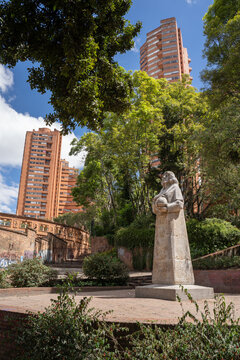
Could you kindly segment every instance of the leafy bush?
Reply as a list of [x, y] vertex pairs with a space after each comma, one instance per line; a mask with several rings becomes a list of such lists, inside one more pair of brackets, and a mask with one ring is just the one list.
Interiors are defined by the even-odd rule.
[[238, 256], [231, 257], [227, 256], [223, 256], [215, 257], [209, 256], [209, 257], [193, 261], [193, 268], [196, 269], [206, 270], [217, 269], [219, 269], [240, 268], [240, 257]]
[[142, 216], [135, 219], [129, 226], [124, 228], [120, 228], [115, 234], [114, 241], [116, 246], [122, 246], [132, 251], [133, 257], [133, 265], [134, 269], [139, 270], [152, 269], [153, 251], [154, 244], [155, 224], [155, 218], [151, 215], [147, 216]]
[[110, 255], [106, 253], [98, 253], [93, 255], [86, 257], [83, 262], [83, 271], [86, 276], [90, 278], [96, 278], [99, 282], [103, 280], [109, 282], [116, 281], [120, 284], [125, 284], [128, 278], [128, 270], [126, 266], [114, 255]]
[[105, 236], [108, 234], [112, 234], [115, 232], [116, 228], [116, 226], [114, 222], [114, 214], [113, 210], [107, 211], [109, 210], [104, 209], [99, 217], [96, 221], [93, 228], [94, 235], [99, 236]]
[[80, 303], [76, 303], [74, 296], [68, 295], [66, 291], [63, 291], [56, 300], [52, 300], [52, 303], [43, 313], [31, 314], [28, 321], [18, 333], [17, 338], [17, 342], [23, 354], [17, 359], [22, 360], [30, 359], [33, 360], [51, 360], [55, 359], [78, 360], [89, 360], [116, 359], [110, 349], [110, 342], [113, 337], [113, 331], [117, 328], [113, 324], [109, 325], [103, 321], [99, 322], [99, 317], [103, 318], [105, 314], [99, 311], [95, 312], [88, 307], [91, 298], [83, 298]]
[[[209, 359], [222, 360], [240, 360], [240, 332], [239, 319], [235, 320], [233, 303], [227, 305], [223, 296], [217, 297], [214, 302], [213, 312], [210, 310], [206, 300], [204, 304], [204, 311], [200, 312], [197, 303], [187, 294], [190, 300], [195, 304], [196, 314], [183, 311], [183, 315], [174, 328], [163, 328], [158, 326], [139, 324], [140, 330], [126, 337], [126, 329], [113, 324], [109, 324], [102, 320], [105, 314], [88, 308], [91, 298], [83, 298], [80, 303], [76, 303], [74, 296], [69, 296], [64, 290], [43, 313], [31, 314], [29, 319], [17, 333], [17, 342], [23, 354], [17, 360], [51, 360], [56, 359], [79, 360], [101, 360], [105, 359], [112, 360], [189, 360], [205, 360]], [[124, 347], [121, 340], [124, 339]]]
[[[234, 311], [233, 304], [226, 305], [224, 297], [218, 297], [214, 303], [213, 316], [211, 316], [210, 310], [207, 301], [205, 301], [204, 311], [200, 313], [198, 305], [188, 294], [191, 301], [195, 303], [197, 315], [199, 313], [200, 321], [195, 315], [188, 312], [184, 314], [175, 328], [166, 330], [157, 326], [152, 327], [144, 325], [140, 325], [140, 331], [131, 336], [130, 349], [126, 354], [124, 359], [139, 360], [159, 360], [163, 359], [170, 360], [205, 360], [209, 359], [224, 360], [240, 360], [240, 331], [239, 320], [234, 320]], [[190, 317], [191, 323], [186, 320]]]
[[190, 219], [187, 223], [187, 228], [190, 246], [192, 258], [195, 258], [212, 253], [237, 244], [240, 243], [240, 230], [226, 221], [219, 219], [214, 218], [210, 218], [203, 221], [198, 221], [194, 219]]
[[121, 228], [116, 232], [115, 239], [115, 244], [118, 246], [123, 246], [131, 250], [135, 248], [144, 248], [146, 249], [153, 248], [154, 244], [155, 224], [155, 220], [153, 216], [144, 216], [138, 218], [127, 227]]
[[10, 287], [10, 285], [8, 279], [8, 274], [6, 270], [0, 270], [0, 288], [5, 288]]
[[153, 262], [153, 248], [134, 248], [132, 252], [132, 260], [133, 268], [138, 271], [147, 270], [151, 271], [152, 270]]
[[41, 260], [37, 258], [32, 259], [25, 259], [23, 262], [10, 265], [8, 268], [8, 272], [10, 281], [13, 287], [35, 287], [43, 285], [46, 282], [52, 280], [56, 276], [56, 272], [50, 268], [43, 264]]
[[117, 213], [115, 215], [113, 210], [108, 210], [104, 209], [99, 217], [95, 219], [94, 230], [94, 234], [97, 236], [105, 236], [110, 240], [112, 245], [114, 245], [114, 235], [118, 228], [128, 226], [134, 219], [134, 211], [132, 205], [129, 203], [124, 203], [120, 209], [117, 209]]

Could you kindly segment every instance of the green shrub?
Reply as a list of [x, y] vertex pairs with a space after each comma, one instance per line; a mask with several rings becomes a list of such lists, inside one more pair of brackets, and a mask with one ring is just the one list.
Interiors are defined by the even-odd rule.
[[139, 271], [146, 270], [146, 269], [150, 271], [152, 270], [153, 260], [153, 249], [151, 248], [149, 249], [148, 247], [147, 249], [143, 248], [134, 248], [132, 252], [132, 259], [133, 267], [134, 269]]
[[[205, 301], [203, 313], [199, 311], [198, 304], [192, 300], [190, 295], [190, 300], [195, 303], [196, 311], [199, 315], [200, 321], [195, 315], [188, 312], [184, 314], [174, 329], [164, 329], [157, 326], [152, 326], [140, 325], [140, 332], [131, 335], [130, 348], [123, 359], [140, 360], [206, 360], [210, 359], [221, 360], [240, 360], [240, 331], [239, 320], [234, 320], [234, 311], [233, 304], [226, 305], [224, 297], [218, 297], [214, 303], [213, 315], [211, 316], [210, 310], [207, 302]], [[192, 321], [188, 322], [188, 318]]]
[[111, 281], [117, 282], [120, 284], [125, 284], [128, 278], [128, 270], [126, 266], [115, 256], [109, 255], [106, 253], [98, 253], [93, 255], [86, 257], [83, 262], [83, 271], [86, 276], [92, 279], [93, 278], [99, 281], [103, 280], [109, 282], [113, 282]]
[[13, 287], [35, 287], [43, 285], [46, 282], [52, 280], [56, 276], [56, 272], [50, 268], [43, 264], [41, 260], [37, 258], [32, 259], [27, 259], [20, 263], [13, 264], [8, 267], [8, 271], [10, 282]]
[[122, 246], [132, 250], [135, 248], [144, 248], [146, 249], [153, 248], [154, 244], [155, 225], [155, 221], [154, 217], [150, 216], [146, 216], [144, 217], [139, 217], [127, 227], [121, 228], [116, 232], [115, 237], [115, 242], [116, 246]]
[[213, 256], [193, 261], [193, 268], [196, 269], [206, 270], [217, 269], [219, 269], [240, 268], [240, 257], [238, 256], [231, 257], [227, 256], [221, 256], [215, 257], [217, 256], [211, 257]]
[[8, 279], [8, 274], [6, 270], [0, 270], [0, 288], [6, 288], [10, 287], [10, 285]]
[[[101, 360], [105, 359], [112, 360], [205, 360], [213, 359], [218, 360], [240, 360], [240, 332], [239, 319], [235, 320], [233, 303], [227, 305], [223, 296], [217, 297], [214, 302], [213, 311], [210, 311], [207, 301], [204, 302], [204, 310], [200, 312], [197, 304], [188, 293], [189, 299], [195, 304], [196, 314], [183, 311], [183, 315], [176, 326], [165, 328], [159, 326], [139, 324], [140, 330], [126, 337], [126, 329], [102, 321], [105, 315], [88, 308], [91, 298], [83, 298], [80, 303], [76, 303], [74, 296], [69, 296], [64, 290], [43, 313], [33, 314], [17, 333], [17, 343], [22, 352], [18, 360], [51, 360], [55, 359], [78, 360]], [[124, 346], [122, 340], [121, 336], [124, 337]]]
[[187, 228], [190, 246], [192, 258], [195, 258], [209, 254], [240, 243], [240, 230], [226, 221], [219, 219], [214, 218], [210, 218], [203, 221], [198, 221], [194, 219], [190, 219], [187, 223]]
[[77, 304], [74, 297], [69, 295], [64, 290], [56, 300], [52, 300], [52, 303], [43, 313], [31, 314], [27, 323], [18, 331], [17, 338], [17, 343], [23, 354], [18, 357], [18, 360], [65, 360], [92, 360], [115, 359], [119, 358], [116, 351], [111, 352], [110, 347], [111, 338], [114, 338], [113, 332], [116, 328], [114, 324], [109, 325], [103, 321], [99, 322], [99, 317], [105, 317], [100, 311], [96, 312], [88, 308], [91, 298], [84, 298]]

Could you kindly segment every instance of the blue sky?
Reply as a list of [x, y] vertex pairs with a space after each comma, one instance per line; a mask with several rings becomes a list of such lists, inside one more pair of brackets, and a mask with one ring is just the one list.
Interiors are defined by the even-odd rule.
[[[51, 107], [48, 103], [49, 97], [49, 93], [42, 95], [36, 91], [32, 90], [27, 82], [27, 67], [32, 65], [29, 63], [19, 63], [15, 68], [10, 71], [0, 64], [0, 212], [10, 212], [15, 213], [16, 207], [21, 168], [22, 155], [26, 131], [45, 126], [43, 119], [45, 115], [51, 111]], [[152, 30], [160, 25], [160, 20], [170, 17], [176, 17], [178, 25], [181, 29], [183, 38], [183, 46], [187, 47], [189, 56], [193, 62], [191, 62], [193, 81], [193, 86], [200, 90], [203, 86], [199, 77], [200, 72], [204, 67], [206, 63], [202, 57], [202, 53], [204, 41], [202, 19], [208, 8], [213, 2], [213, 0], [133, 0], [133, 4], [126, 18], [134, 23], [139, 19], [142, 23], [142, 28], [140, 33], [135, 40], [135, 45], [133, 49], [125, 54], [119, 55], [115, 59], [127, 70], [139, 70], [140, 46], [146, 41], [146, 33]], [[70, 149], [70, 142], [75, 136], [80, 137], [87, 129], [77, 128], [75, 133], [67, 136], [63, 140], [62, 158], [68, 159], [71, 165], [77, 167], [81, 167], [81, 159], [77, 157], [74, 158], [67, 156]], [[58, 123], [51, 128], [59, 128]]]

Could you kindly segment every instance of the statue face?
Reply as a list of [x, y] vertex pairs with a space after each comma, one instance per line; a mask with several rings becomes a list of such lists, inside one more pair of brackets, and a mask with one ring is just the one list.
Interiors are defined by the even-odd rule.
[[163, 187], [164, 187], [168, 185], [170, 179], [170, 175], [169, 174], [165, 172], [163, 175], [161, 183]]

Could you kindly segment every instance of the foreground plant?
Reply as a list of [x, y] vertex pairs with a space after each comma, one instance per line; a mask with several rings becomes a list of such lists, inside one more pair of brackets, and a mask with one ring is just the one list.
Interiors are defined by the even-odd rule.
[[176, 326], [165, 328], [157, 326], [139, 324], [139, 330], [131, 335], [127, 335], [126, 329], [104, 321], [105, 313], [89, 308], [90, 298], [83, 298], [78, 304], [74, 296], [67, 294], [71, 284], [70, 279], [56, 300], [52, 300], [52, 304], [42, 313], [30, 314], [29, 319], [17, 333], [17, 343], [22, 352], [17, 360], [53, 360], [57, 359], [66, 360], [101, 360], [105, 359], [112, 360], [205, 360], [240, 360], [240, 332], [239, 319], [234, 320], [234, 308], [232, 303], [227, 305], [223, 296], [216, 297], [213, 308], [210, 312], [207, 300], [204, 304], [204, 310], [200, 311], [197, 302], [184, 290], [190, 301], [195, 304], [196, 315], [182, 309], [183, 315]]
[[108, 325], [103, 319], [107, 313], [103, 313], [90, 308], [89, 305], [91, 298], [84, 297], [78, 304], [73, 296], [68, 294], [67, 289], [63, 287], [62, 291], [56, 300], [52, 300], [51, 304], [43, 313], [31, 314], [27, 322], [18, 333], [17, 342], [23, 354], [18, 357], [19, 360], [53, 360], [58, 359], [73, 360], [118, 359], [120, 355], [116, 347], [117, 343], [113, 333], [119, 329], [114, 325]]
[[[223, 296], [216, 296], [213, 309], [211, 313], [207, 301], [204, 302], [204, 311], [200, 311], [197, 302], [194, 301], [189, 293], [185, 290], [189, 300], [195, 304], [196, 312], [196, 316], [188, 311], [183, 311], [183, 315], [174, 329], [164, 329], [157, 326], [151, 327], [140, 324], [140, 331], [136, 334], [130, 337], [131, 351], [125, 355], [125, 359], [138, 360], [142, 359], [155, 360], [165, 359], [168, 360], [205, 360], [209, 359], [224, 360], [240, 360], [240, 334], [239, 319], [234, 320], [234, 307], [232, 303], [227, 305]], [[200, 315], [198, 320], [197, 315]]]

